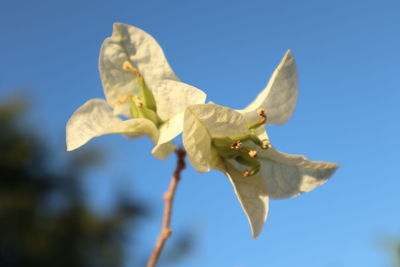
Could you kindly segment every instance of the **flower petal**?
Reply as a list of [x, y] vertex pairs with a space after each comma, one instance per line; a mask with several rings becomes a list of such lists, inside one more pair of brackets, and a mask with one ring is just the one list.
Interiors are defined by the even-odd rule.
[[158, 144], [169, 142], [181, 133], [183, 129], [184, 113], [179, 113], [179, 114], [173, 117], [162, 124], [159, 129], [160, 133], [159, 139], [158, 140]]
[[253, 129], [253, 133], [261, 140], [269, 140], [269, 136], [268, 135], [265, 127], [259, 127], [255, 129]]
[[211, 138], [216, 137], [234, 136], [245, 135], [249, 133], [244, 117], [236, 111], [225, 107], [213, 104], [199, 104], [197, 105], [189, 106], [185, 112], [184, 118], [183, 139], [183, 143], [187, 152], [188, 159], [197, 170], [201, 172], [205, 172], [210, 170], [210, 168], [220, 166], [220, 158], [215, 156], [212, 152], [211, 143]]
[[289, 119], [296, 105], [298, 92], [297, 89], [298, 86], [296, 65], [290, 50], [288, 50], [279, 65], [275, 70], [266, 87], [257, 97], [252, 103], [243, 110], [239, 111], [246, 117], [247, 121], [254, 121], [259, 118], [257, 112], [258, 108], [264, 108], [268, 118], [267, 123], [272, 124], [283, 124]]
[[145, 79], [145, 80], [151, 91], [153, 87], [154, 82], [165, 79], [178, 80], [168, 63], [161, 48], [154, 38], [145, 32], [135, 27], [120, 23], [114, 23], [112, 36], [105, 40], [101, 48], [99, 60], [99, 67], [105, 95], [107, 100], [114, 107], [116, 102], [128, 94], [138, 94], [139, 90], [138, 84], [135, 76], [132, 72], [123, 70], [123, 63], [126, 61], [130, 62], [132, 66], [138, 69]]
[[71, 117], [67, 124], [66, 131], [67, 150], [69, 151], [78, 148], [86, 143], [91, 139], [98, 136], [117, 133], [130, 135], [130, 137], [134, 136], [149, 135], [155, 143], [158, 138], [158, 131], [154, 124], [149, 120], [142, 118], [123, 121], [119, 118], [113, 115], [113, 113], [109, 105], [103, 99], [91, 99], [79, 108], [75, 112]]
[[265, 222], [267, 218], [268, 212], [268, 204], [269, 200], [268, 195], [267, 188], [265, 184], [265, 180], [261, 176], [257, 175], [249, 177], [245, 177], [239, 172], [229, 163], [226, 164], [227, 173], [226, 174], [230, 180], [234, 188], [234, 190], [244, 211], [247, 216], [249, 223], [251, 227], [252, 235], [255, 239], [259, 235]]
[[159, 129], [160, 134], [156, 145], [153, 149], [152, 152], [155, 157], [162, 160], [167, 158], [177, 147], [170, 141], [180, 134], [183, 129], [183, 123], [184, 113], [179, 113], [179, 114], [171, 118], [162, 124]]
[[264, 177], [269, 197], [272, 199], [280, 199], [292, 197], [312, 190], [318, 186], [324, 184], [333, 174], [339, 166], [335, 163], [311, 161], [301, 155], [292, 155], [281, 153], [272, 147], [266, 150], [260, 151], [257, 157], [260, 161], [261, 165], [260, 176]]
[[247, 124], [245, 119], [238, 111], [222, 106], [214, 104], [198, 104], [190, 107], [190, 109], [195, 115], [205, 126], [212, 137], [221, 137], [232, 136], [245, 135], [249, 133], [249, 129], [247, 128]]
[[165, 121], [180, 113], [184, 112], [186, 107], [192, 105], [199, 104], [203, 104], [206, 99], [206, 94], [202, 91], [194, 87], [184, 83], [171, 80], [162, 80], [154, 84], [153, 90], [153, 94], [157, 104], [157, 113], [161, 119], [161, 120]]
[[189, 106], [184, 113], [184, 121], [183, 132], [182, 137], [187, 156], [189, 160], [195, 169], [200, 172], [205, 172], [210, 170], [211, 166], [211, 154], [210, 156], [211, 148], [211, 137], [207, 130], [205, 126], [192, 110]]
[[167, 143], [156, 144], [152, 151], [153, 156], [157, 158], [158, 159], [163, 160], [167, 158], [176, 148], [176, 146], [171, 142], [165, 142]]

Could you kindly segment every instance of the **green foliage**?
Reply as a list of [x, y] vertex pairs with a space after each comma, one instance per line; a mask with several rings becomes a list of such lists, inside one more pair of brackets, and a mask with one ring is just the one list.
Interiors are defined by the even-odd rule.
[[[23, 102], [14, 100], [0, 106], [0, 262], [0, 266], [69, 266], [122, 266], [124, 237], [127, 230], [127, 225], [131, 226], [144, 214], [144, 210], [139, 206], [122, 199], [111, 216], [103, 218], [95, 215], [87, 209], [82, 201], [82, 194], [79, 181], [82, 177], [82, 171], [99, 161], [98, 151], [86, 151], [73, 153], [73, 157], [64, 161], [56, 168], [55, 158], [45, 146], [41, 139], [26, 122], [25, 115], [26, 106]], [[64, 201], [54, 201], [60, 198]]]

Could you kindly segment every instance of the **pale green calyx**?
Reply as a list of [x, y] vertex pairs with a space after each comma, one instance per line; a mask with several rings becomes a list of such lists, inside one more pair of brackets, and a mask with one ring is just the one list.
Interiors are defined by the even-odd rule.
[[139, 87], [139, 95], [135, 95], [131, 94], [127, 95], [122, 98], [115, 101], [115, 105], [119, 105], [123, 104], [128, 101], [129, 105], [130, 114], [132, 118], [144, 118], [148, 119], [153, 122], [156, 126], [158, 128], [162, 122], [160, 118], [158, 117], [157, 112], [156, 102], [152, 93], [147, 86], [144, 78], [138, 70], [132, 66], [132, 65], [129, 61], [125, 61], [122, 66], [123, 70], [133, 72], [131, 73], [135, 75], [137, 83]]
[[[220, 156], [226, 159], [231, 159], [235, 161], [243, 167], [242, 172], [243, 176], [250, 176], [254, 175], [258, 173], [260, 169], [260, 163], [257, 159], [257, 151], [249, 147], [248, 145], [250, 142], [250, 146], [257, 146], [261, 149], [268, 149], [270, 146], [269, 140], [265, 139], [261, 140], [259, 137], [254, 134], [253, 130], [265, 124], [267, 120], [264, 109], [260, 109], [257, 113], [261, 118], [253, 122], [246, 124], [249, 130], [249, 134], [241, 136], [237, 136], [223, 137], [212, 138], [212, 145]], [[246, 146], [242, 144], [246, 142]]]

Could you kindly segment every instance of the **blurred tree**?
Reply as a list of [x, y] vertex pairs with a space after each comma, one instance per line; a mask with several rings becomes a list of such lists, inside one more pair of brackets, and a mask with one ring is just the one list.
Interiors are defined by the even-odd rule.
[[400, 241], [396, 241], [398, 242], [394, 242], [393, 247], [393, 259], [394, 267], [400, 267]]
[[39, 266], [43, 267], [66, 266], [70, 267], [79, 266], [122, 266], [123, 250], [125, 231], [144, 214], [144, 209], [140, 206], [122, 199], [113, 214], [105, 218], [94, 215], [84, 206], [79, 180], [82, 176], [82, 171], [98, 161], [98, 151], [92, 151], [84, 150], [80, 153], [72, 153], [72, 158], [63, 161], [62, 165], [54, 169], [55, 160], [40, 138], [25, 121], [26, 107], [23, 101], [15, 100], [10, 100], [0, 106], [0, 266]]

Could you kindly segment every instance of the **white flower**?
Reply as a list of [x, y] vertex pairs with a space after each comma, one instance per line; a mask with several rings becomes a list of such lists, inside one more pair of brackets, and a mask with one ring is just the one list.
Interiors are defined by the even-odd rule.
[[[180, 82], [169, 65], [160, 46], [149, 34], [135, 27], [120, 23], [115, 23], [112, 36], [106, 39], [102, 45], [99, 60], [99, 68], [104, 90], [106, 101], [101, 99], [92, 99], [88, 101], [75, 112], [67, 123], [66, 134], [67, 150], [73, 150], [83, 145], [93, 138], [101, 135], [118, 133], [131, 137], [148, 135], [156, 145], [151, 153], [158, 158], [164, 159], [176, 148], [170, 141], [182, 132], [183, 122], [183, 113], [187, 105], [204, 103], [206, 96], [201, 90], [184, 83]], [[130, 119], [125, 120], [121, 119], [120, 115]]]
[[287, 121], [295, 107], [297, 95], [297, 76], [295, 63], [289, 50], [272, 76], [267, 86], [259, 95], [246, 109], [237, 111], [232, 109], [214, 104], [204, 104], [194, 105], [187, 108], [184, 119], [183, 141], [189, 160], [198, 171], [205, 172], [214, 169], [224, 172], [230, 180], [249, 221], [253, 237], [258, 236], [267, 218], [269, 199], [279, 199], [291, 197], [307, 192], [324, 183], [334, 173], [338, 166], [334, 163], [311, 161], [300, 155], [290, 155], [279, 152], [271, 146], [263, 124], [267, 123], [281, 124]]

